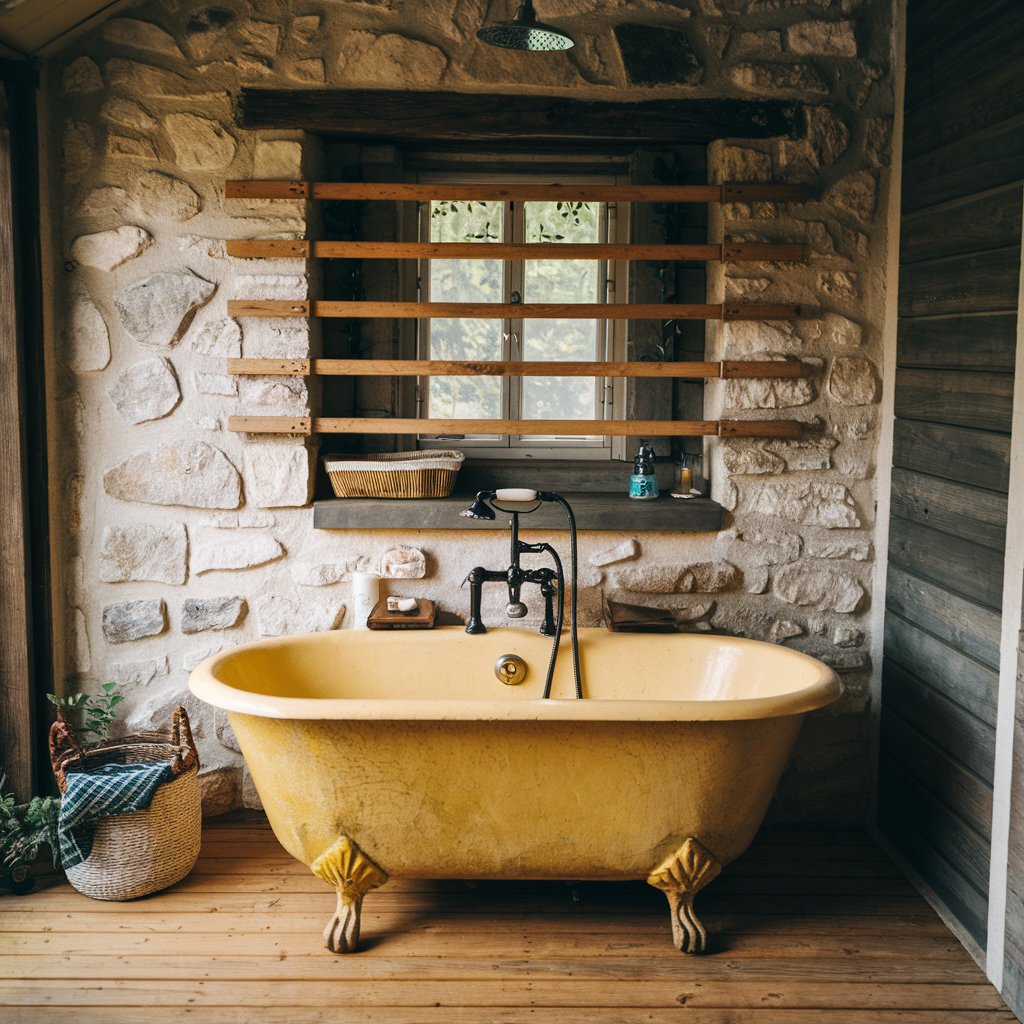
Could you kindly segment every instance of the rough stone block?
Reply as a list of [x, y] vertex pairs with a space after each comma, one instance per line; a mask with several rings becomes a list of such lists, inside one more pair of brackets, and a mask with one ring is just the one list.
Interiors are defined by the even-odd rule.
[[832, 528], [851, 528], [862, 526], [852, 495], [844, 485], [824, 481], [780, 480], [765, 483], [754, 495], [750, 504], [750, 510], [770, 515], [776, 515], [804, 525]]
[[303, 150], [300, 142], [288, 140], [270, 140], [256, 139], [255, 148], [253, 176], [257, 179], [278, 179], [283, 180], [298, 179], [302, 178], [302, 164]]
[[850, 356], [842, 356], [833, 360], [828, 385], [829, 394], [841, 404], [847, 406], [858, 406], [874, 404], [879, 400], [881, 383], [875, 364], [867, 358]]
[[186, 269], [177, 271], [164, 271], [133, 283], [114, 293], [114, 304], [123, 327], [128, 335], [141, 344], [158, 348], [167, 348], [174, 345], [188, 328], [197, 309], [206, 303], [217, 287]]
[[381, 559], [379, 575], [382, 579], [423, 579], [426, 575], [426, 559], [424, 554], [420, 549], [409, 547], [398, 547], [385, 552]]
[[243, 765], [242, 770], [242, 806], [247, 809], [261, 811], [263, 810], [263, 804], [248, 767]]
[[129, 423], [136, 424], [160, 418], [167, 415], [177, 406], [181, 396], [179, 386], [171, 365], [166, 359], [155, 357], [135, 364], [124, 369], [108, 390], [108, 396], [122, 419]]
[[238, 472], [220, 449], [214, 448], [201, 440], [168, 442], [127, 458], [104, 474], [103, 482], [106, 493], [121, 500], [164, 505], [179, 505], [198, 508], [237, 508], [241, 502], [241, 484]]
[[240, 782], [241, 768], [223, 767], [201, 773], [198, 778], [202, 807], [202, 817], [207, 818], [215, 817], [234, 810], [242, 805]]
[[139, 599], [106, 605], [102, 608], [102, 628], [105, 639], [110, 644], [119, 644], [157, 635], [164, 631], [166, 624], [166, 611], [163, 599]]
[[97, 63], [87, 56], [81, 56], [67, 65], [62, 74], [62, 88], [64, 93], [68, 95], [81, 95], [96, 92], [103, 89], [103, 84]]
[[813, 65], [802, 63], [787, 64], [773, 63], [742, 63], [731, 69], [730, 77], [735, 85], [745, 91], [761, 95], [784, 94], [804, 98], [828, 96], [830, 89]]
[[763, 442], [755, 442], [733, 439], [724, 439], [720, 442], [723, 462], [726, 471], [731, 474], [747, 474], [754, 475], [779, 473], [785, 469], [785, 464], [782, 458], [768, 450]]
[[813, 606], [819, 610], [848, 613], [858, 611], [866, 596], [866, 591], [860, 582], [850, 575], [832, 570], [801, 565], [791, 565], [781, 570], [775, 581], [775, 592], [783, 601], [800, 606]]
[[791, 52], [802, 55], [829, 57], [857, 57], [857, 49], [853, 21], [827, 21], [816, 20], [799, 22], [786, 28], [786, 45]]
[[377, 34], [372, 32], [354, 31], [345, 34], [340, 41], [337, 69], [339, 80], [348, 85], [380, 85], [391, 89], [412, 86], [422, 88], [439, 83], [449, 64], [449, 57], [437, 46], [396, 33]]
[[310, 500], [313, 480], [311, 470], [311, 454], [303, 442], [287, 440], [276, 440], [264, 442], [250, 442], [243, 452], [243, 463], [247, 498], [249, 502], [263, 508], [305, 506]]
[[150, 22], [132, 18], [123, 17], [109, 20], [103, 25], [103, 35], [106, 40], [117, 45], [151, 52], [175, 59], [184, 59], [184, 55], [171, 35], [157, 25]]
[[157, 128], [158, 122], [144, 108], [134, 101], [118, 97], [111, 97], [105, 101], [101, 110], [101, 117], [108, 122], [123, 128], [127, 128], [139, 132], [148, 132]]
[[109, 680], [117, 683], [119, 688], [123, 690], [135, 689], [146, 686], [158, 676], [166, 676], [169, 672], [169, 662], [167, 656], [117, 663], [107, 666], [106, 675]]
[[345, 604], [339, 600], [325, 599], [318, 601], [298, 600], [287, 596], [273, 594], [259, 597], [255, 603], [256, 617], [260, 634], [264, 636], [281, 636], [299, 633], [334, 630], [339, 626], [345, 614]]
[[807, 378], [777, 379], [754, 379], [734, 379], [726, 381], [725, 394], [725, 404], [728, 409], [776, 409], [797, 407], [809, 404], [817, 398], [817, 392], [813, 381]]
[[227, 597], [210, 598], [186, 598], [182, 605], [181, 620], [181, 632], [187, 634], [192, 634], [210, 630], [220, 630], [233, 627], [241, 621], [247, 610], [246, 602], [242, 597]]
[[192, 350], [198, 354], [231, 358], [236, 358], [241, 356], [242, 332], [238, 323], [234, 319], [226, 318], [206, 322], [192, 339]]
[[140, 161], [156, 161], [160, 158], [154, 144], [148, 140], [122, 135], [112, 132], [108, 132], [106, 142], [106, 157], [115, 159], [122, 158]]
[[667, 85], [698, 85], [703, 79], [703, 67], [695, 52], [686, 32], [661, 26], [625, 22], [614, 26], [613, 31], [625, 72], [628, 85], [636, 87]]
[[322, 83], [326, 81], [326, 68], [324, 60], [320, 58], [309, 58], [295, 61], [292, 67], [292, 77], [301, 82], [310, 83]]
[[325, 563], [301, 562], [290, 565], [290, 574], [293, 580], [300, 585], [314, 587], [330, 586], [339, 583], [351, 569], [348, 563]]
[[836, 440], [832, 438], [817, 438], [815, 439], [787, 440], [774, 440], [768, 443], [768, 448], [783, 460], [786, 471], [809, 471], [830, 469], [832, 453], [837, 446]]
[[160, 526], [147, 524], [105, 527], [102, 536], [99, 555], [99, 578], [105, 582], [150, 581], [172, 584], [184, 584], [187, 574], [187, 540], [184, 524], [174, 523]]
[[612, 547], [605, 549], [590, 556], [589, 561], [591, 565], [599, 567], [605, 566], [637, 557], [640, 552], [639, 542], [634, 538], [629, 538], [618, 543]]
[[74, 372], [91, 372], [104, 369], [109, 363], [111, 355], [108, 330], [105, 320], [89, 296], [83, 291], [75, 291], [73, 295], [71, 307], [65, 330], [65, 343], [62, 361]]
[[736, 566], [724, 561], [696, 563], [682, 567], [676, 588], [681, 593], [713, 593], [738, 589], [742, 583], [742, 574]]
[[863, 561], [871, 560], [872, 546], [870, 539], [844, 538], [825, 537], [827, 538], [809, 538], [806, 544], [807, 557]]
[[174, 113], [164, 117], [164, 126], [170, 140], [178, 167], [187, 171], [211, 171], [222, 170], [230, 165], [237, 151], [237, 143], [233, 136], [218, 122], [199, 115], [188, 113]]
[[191, 529], [191, 565], [193, 573], [200, 574], [217, 570], [239, 570], [257, 567], [280, 558], [285, 552], [280, 542], [269, 533], [256, 529], [226, 529], [215, 527], [196, 526]]
[[181, 222], [191, 219], [198, 213], [202, 205], [199, 195], [186, 183], [171, 175], [158, 171], [150, 171], [136, 177], [133, 182], [132, 194], [139, 210], [154, 219]]
[[671, 593], [675, 592], [682, 573], [682, 567], [678, 565], [645, 564], [637, 566], [616, 569], [614, 584], [618, 589], [640, 593]]
[[876, 202], [877, 179], [874, 171], [860, 170], [841, 179], [825, 192], [823, 199], [825, 203], [852, 215], [865, 222], [870, 221], [874, 213]]
[[803, 635], [805, 631], [802, 626], [797, 623], [787, 619], [776, 619], [773, 623], [769, 635], [769, 639], [775, 643], [781, 643], [788, 639], [791, 639]]
[[218, 709], [214, 713], [214, 720], [215, 734], [218, 741], [225, 747], [236, 752], [241, 753], [241, 748], [230, 724], [229, 718], [226, 713]]
[[70, 257], [81, 265], [93, 267], [105, 271], [110, 271], [136, 257], [152, 244], [153, 238], [146, 230], [134, 225], [125, 225], [117, 229], [79, 236], [70, 245]]

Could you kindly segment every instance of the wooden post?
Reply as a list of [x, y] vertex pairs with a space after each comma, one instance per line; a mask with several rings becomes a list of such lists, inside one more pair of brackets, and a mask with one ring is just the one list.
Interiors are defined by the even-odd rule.
[[21, 321], [18, 300], [16, 237], [16, 216], [11, 125], [10, 85], [0, 82], [0, 521], [3, 525], [3, 553], [0, 559], [0, 607], [4, 616], [0, 635], [0, 771], [7, 774], [7, 785], [19, 801], [27, 800], [32, 790], [32, 742], [31, 649], [29, 627], [29, 594], [26, 525], [27, 512], [25, 478], [26, 473], [23, 389], [24, 371], [21, 354]]

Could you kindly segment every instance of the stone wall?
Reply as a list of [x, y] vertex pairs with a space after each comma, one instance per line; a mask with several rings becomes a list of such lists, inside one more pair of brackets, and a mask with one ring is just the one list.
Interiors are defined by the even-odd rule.
[[[233, 125], [230, 101], [240, 84], [544, 92], [596, 99], [688, 97], [796, 98], [808, 103], [805, 139], [714, 144], [708, 156], [715, 180], [807, 181], [823, 188], [821, 200], [800, 206], [736, 205], [724, 208], [714, 229], [736, 240], [806, 241], [813, 256], [806, 265], [740, 264], [712, 272], [712, 298], [810, 303], [823, 315], [795, 325], [742, 323], [708, 332], [711, 358], [800, 357], [817, 366], [816, 377], [795, 381], [734, 381], [708, 388], [709, 415], [793, 417], [822, 421], [824, 434], [814, 441], [730, 441], [710, 445], [713, 492], [731, 512], [730, 528], [717, 535], [584, 534], [580, 602], [584, 622], [597, 623], [601, 593], [673, 609], [680, 619], [791, 645], [822, 657], [841, 671], [848, 690], [840, 705], [810, 721], [779, 796], [778, 815], [859, 819], [866, 805], [871, 579], [888, 152], [893, 88], [888, 64], [892, 13], [882, 0], [722, 0], [540, 3], [540, 13], [571, 30], [578, 45], [566, 55], [514, 54], [487, 48], [473, 37], [491, 7], [482, 0], [276, 0], [271, 2], [153, 0], [125, 9], [73, 42], [46, 67], [44, 103], [50, 121], [56, 375], [52, 414], [65, 642], [58, 669], [70, 686], [122, 683], [130, 728], [161, 724], [180, 700], [190, 707], [206, 767], [209, 810], [256, 800], [225, 719], [186, 696], [187, 671], [209, 652], [262, 636], [351, 626], [351, 572], [374, 568], [397, 577], [390, 590], [433, 598], [447, 611], [465, 613], [461, 577], [472, 564], [501, 564], [506, 537], [440, 532], [327, 533], [312, 530], [313, 449], [297, 440], [244, 438], [224, 430], [230, 412], [307, 414], [317, 402], [301, 381], [227, 377], [223, 357], [316, 355], [317, 334], [304, 322], [232, 320], [225, 314], [228, 297], [300, 298], [317, 292], [316, 269], [301, 262], [267, 264], [226, 259], [227, 237], [303, 237], [310, 212], [301, 202], [225, 202], [223, 179], [316, 175], [319, 141], [297, 132], [243, 132]], [[486, 611], [495, 622], [503, 604], [495, 592]]]

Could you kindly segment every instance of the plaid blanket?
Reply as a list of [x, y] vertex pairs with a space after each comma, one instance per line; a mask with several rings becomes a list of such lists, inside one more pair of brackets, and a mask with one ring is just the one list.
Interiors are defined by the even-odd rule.
[[88, 771], [68, 773], [66, 790], [61, 803], [58, 825], [61, 862], [65, 869], [76, 866], [88, 858], [92, 850], [95, 822], [101, 818], [127, 814], [148, 808], [158, 787], [172, 776], [172, 761], [153, 762], [105, 765]]

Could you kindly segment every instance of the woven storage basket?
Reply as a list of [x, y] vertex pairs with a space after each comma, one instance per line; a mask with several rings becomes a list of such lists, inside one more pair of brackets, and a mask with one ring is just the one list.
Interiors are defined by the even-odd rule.
[[441, 498], [450, 495], [454, 487], [456, 477], [465, 457], [461, 451], [437, 450], [362, 456], [330, 455], [322, 458], [336, 497], [417, 498]]
[[128, 737], [84, 751], [78, 746], [66, 724], [60, 720], [54, 723], [49, 737], [53, 770], [62, 794], [67, 788], [66, 773], [112, 763], [130, 763], [172, 760], [173, 777], [158, 787], [148, 808], [142, 811], [99, 819], [95, 825], [92, 850], [86, 860], [66, 871], [69, 882], [81, 893], [96, 899], [121, 901], [134, 899], [164, 889], [185, 877], [195, 865], [200, 849], [202, 819], [200, 790], [198, 781], [199, 759], [184, 707], [176, 709], [170, 734], [148, 733]]

